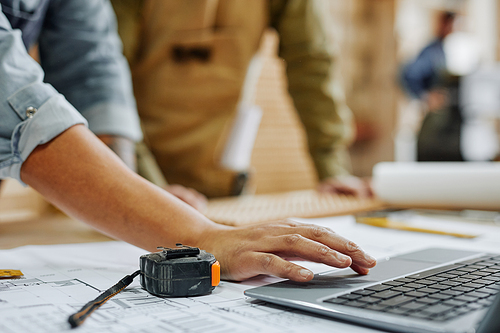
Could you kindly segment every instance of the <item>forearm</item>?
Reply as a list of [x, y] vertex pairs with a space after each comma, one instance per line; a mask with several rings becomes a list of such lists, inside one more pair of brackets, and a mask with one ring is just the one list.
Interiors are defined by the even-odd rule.
[[318, 14], [328, 12], [328, 2], [300, 0], [294, 2], [272, 1], [272, 22], [280, 35], [279, 56], [286, 60], [286, 72], [288, 80], [288, 89], [298, 113], [306, 131], [309, 151], [314, 162], [320, 180], [326, 178], [349, 173], [350, 165], [347, 153], [347, 147], [352, 140], [354, 133], [353, 119], [351, 111], [346, 105], [338, 69], [336, 69], [336, 52], [328, 33], [331, 29], [329, 16]]
[[189, 245], [196, 245], [202, 242], [206, 234], [213, 230], [226, 228], [215, 224], [181, 201], [132, 172], [119, 159], [88, 130], [83, 126], [77, 125], [67, 130], [50, 142], [36, 148], [24, 163], [21, 172], [22, 180], [38, 191], [50, 201], [70, 215], [91, 225], [103, 232], [114, 237], [151, 251], [155, 250], [157, 246], [172, 246], [178, 242]]
[[[327, 70], [317, 75], [307, 71], [292, 68], [288, 69], [290, 81], [290, 92], [299, 115], [306, 132], [309, 151], [313, 161], [320, 180], [325, 178], [348, 174], [351, 167], [348, 148], [355, 134], [353, 116], [346, 104], [339, 88], [334, 88], [340, 84], [332, 80]], [[300, 80], [300, 77], [309, 78], [309, 80]], [[331, 89], [323, 89], [322, 86], [331, 87]], [[310, 78], [317, 77], [317, 81]], [[309, 60], [313, 65], [315, 61]]]
[[309, 147], [309, 151], [320, 181], [333, 177], [346, 176], [351, 174], [351, 165], [349, 152], [347, 144], [332, 144], [328, 147], [315, 147], [311, 145]]

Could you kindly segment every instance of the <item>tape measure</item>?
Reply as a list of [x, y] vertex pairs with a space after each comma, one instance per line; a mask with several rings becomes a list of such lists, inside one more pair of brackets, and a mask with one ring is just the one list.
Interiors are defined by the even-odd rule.
[[144, 255], [140, 257], [140, 266], [141, 274], [140, 281], [143, 288], [154, 295], [164, 297], [177, 297], [202, 295], [210, 293], [220, 282], [220, 265], [213, 255], [197, 248], [185, 246], [177, 244], [178, 248], [157, 248], [162, 250], [161, 252]]
[[151, 294], [162, 297], [182, 297], [204, 295], [209, 294], [220, 282], [220, 265], [213, 255], [198, 248], [176, 244], [176, 248], [157, 247], [163, 251], [140, 256], [140, 270], [126, 276], [95, 299], [85, 305], [76, 313], [70, 316], [68, 320], [72, 328], [79, 326], [92, 312], [132, 283], [136, 276], [141, 275], [140, 282], [142, 287]]

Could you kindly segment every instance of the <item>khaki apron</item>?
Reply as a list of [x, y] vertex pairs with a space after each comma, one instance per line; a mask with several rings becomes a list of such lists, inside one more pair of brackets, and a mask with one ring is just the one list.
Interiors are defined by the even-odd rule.
[[175, 183], [194, 188], [210, 197], [230, 195], [237, 173], [219, 167], [220, 157], [235, 114], [249, 62], [258, 50], [262, 35], [268, 24], [268, 1], [262, 0], [146, 0], [142, 9], [140, 39], [134, 56], [130, 59], [136, 99], [146, 141], [169, 183]]

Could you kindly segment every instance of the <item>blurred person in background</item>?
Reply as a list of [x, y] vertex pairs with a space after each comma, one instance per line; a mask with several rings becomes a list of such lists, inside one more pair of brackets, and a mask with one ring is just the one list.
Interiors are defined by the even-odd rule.
[[427, 112], [420, 129], [417, 140], [417, 161], [462, 161], [463, 157], [460, 151], [460, 129], [462, 122], [462, 117], [459, 105], [458, 87], [459, 78], [448, 71], [447, 62], [444, 47], [445, 40], [453, 31], [456, 14], [451, 12], [442, 12], [439, 16], [436, 31], [436, 38], [421, 51], [415, 60], [404, 66], [402, 73], [402, 84], [409, 95], [422, 101]]
[[424, 102], [427, 112], [418, 135], [417, 151], [418, 161], [490, 161], [496, 159], [499, 149], [499, 141], [496, 125], [500, 108], [500, 100], [498, 90], [500, 85], [498, 64], [481, 65], [481, 48], [476, 35], [453, 28], [457, 17], [454, 13], [442, 12], [439, 17], [437, 28], [437, 38], [419, 54], [415, 61], [407, 65], [403, 72], [403, 83], [412, 97], [418, 98]]
[[263, 33], [270, 27], [275, 28], [280, 37], [279, 56], [285, 60], [289, 91], [306, 131], [309, 150], [318, 174], [322, 191], [368, 196], [372, 193], [367, 183], [349, 173], [349, 159], [347, 147], [354, 135], [351, 113], [345, 103], [339, 80], [334, 74], [335, 56], [328, 35], [330, 19], [328, 1], [320, 0], [168, 0], [112, 0], [118, 19], [119, 30], [124, 46], [124, 51], [132, 70], [134, 90], [146, 142], [167, 181], [193, 188], [210, 197], [216, 197], [240, 194], [244, 187], [248, 170], [231, 170], [221, 165], [220, 158], [227, 143], [229, 130], [242, 103], [245, 82], [252, 73], [249, 69], [258, 52]]

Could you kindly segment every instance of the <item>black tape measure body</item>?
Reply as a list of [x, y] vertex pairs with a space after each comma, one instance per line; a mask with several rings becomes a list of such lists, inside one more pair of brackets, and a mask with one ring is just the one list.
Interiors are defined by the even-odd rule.
[[214, 280], [213, 273], [213, 264], [218, 265], [218, 263], [213, 255], [197, 248], [185, 247], [170, 249], [163, 249], [163, 251], [140, 256], [140, 268], [141, 272], [140, 279], [141, 286], [147, 291], [156, 296], [165, 297], [193, 296], [198, 295], [209, 294], [219, 282]]

